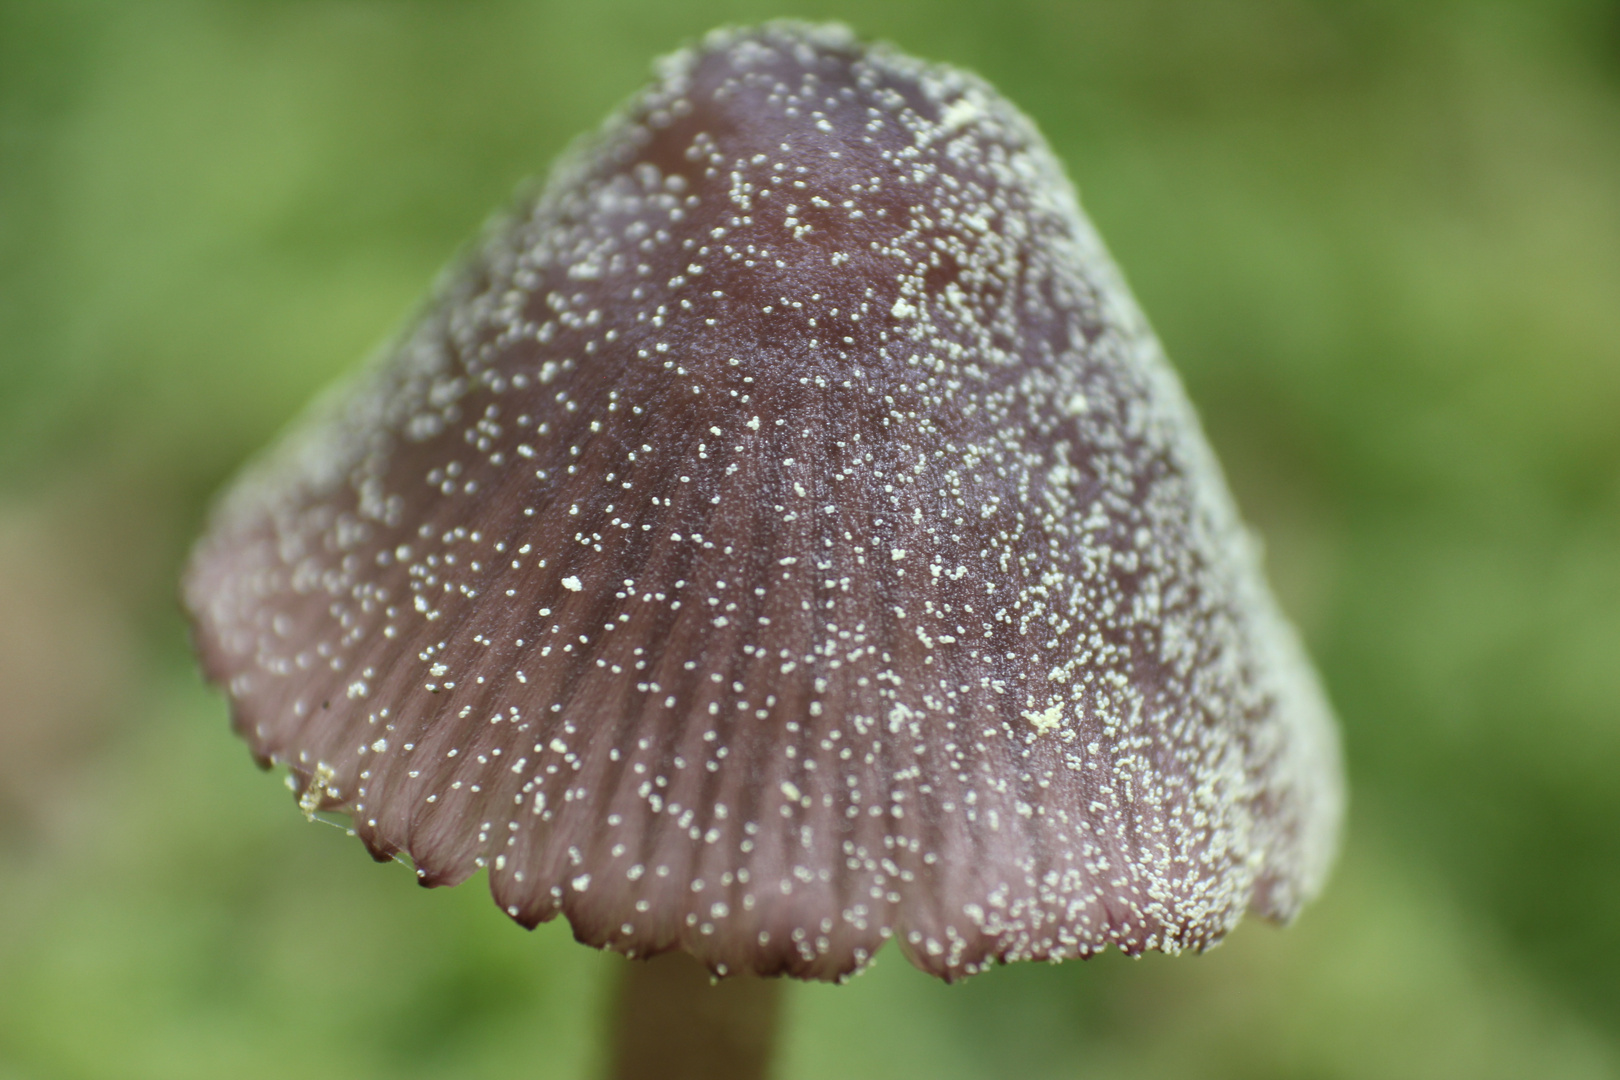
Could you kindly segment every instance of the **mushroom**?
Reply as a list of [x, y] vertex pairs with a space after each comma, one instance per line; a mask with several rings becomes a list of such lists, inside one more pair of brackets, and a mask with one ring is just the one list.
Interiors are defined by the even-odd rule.
[[1277, 608], [1190, 404], [1050, 150], [1026, 118], [977, 77], [857, 41], [843, 28], [778, 23], [717, 33], [659, 63], [653, 84], [557, 166], [542, 194], [500, 219], [378, 365], [315, 411], [229, 490], [191, 561], [184, 588], [206, 674], [228, 691], [235, 726], [263, 765], [285, 765], [304, 811], [339, 810], [378, 859], [407, 854], [423, 885], [452, 885], [485, 867], [496, 903], [526, 928], [564, 914], [580, 941], [638, 958], [683, 949], [715, 974], [847, 979], [890, 939], [921, 970], [951, 981], [1005, 961], [1209, 947], [1248, 910], [1287, 920], [1321, 885], [1334, 852], [1343, 794], [1334, 723], [1306, 657]]

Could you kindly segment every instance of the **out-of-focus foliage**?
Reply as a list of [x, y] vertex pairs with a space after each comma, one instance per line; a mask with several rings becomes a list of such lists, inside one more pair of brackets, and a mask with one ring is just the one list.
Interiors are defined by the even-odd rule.
[[1620, 7], [1600, 0], [1405, 3], [1394, 0], [1046, 0], [774, 3], [0, 0], [0, 1077], [587, 1076], [601, 1060], [598, 1018], [619, 961], [574, 946], [562, 925], [525, 935], [475, 885], [429, 894], [400, 866], [375, 867], [340, 829], [306, 825], [277, 781], [254, 770], [190, 665], [172, 583], [212, 491], [312, 395], [384, 337], [486, 213], [640, 82], [650, 58], [713, 24], [785, 14], [842, 18], [909, 51], [977, 68], [1036, 118], [1063, 157], [1181, 369], [1342, 713], [1354, 788], [1346, 856], [1327, 895], [1288, 931], [1250, 923], [1208, 957], [1013, 967], [945, 988], [889, 956], [851, 986], [794, 989], [783, 1077], [1596, 1077], [1620, 1075]]

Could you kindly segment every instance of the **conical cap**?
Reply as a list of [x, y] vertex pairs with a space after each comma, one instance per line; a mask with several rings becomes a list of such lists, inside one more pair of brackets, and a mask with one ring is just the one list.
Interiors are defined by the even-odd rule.
[[208, 675], [228, 690], [237, 727], [261, 760], [290, 767], [306, 810], [342, 810], [374, 854], [408, 853], [425, 884], [454, 884], [485, 866], [498, 904], [525, 926], [565, 914], [580, 940], [639, 956], [683, 947], [717, 970], [834, 979], [858, 970], [891, 935], [920, 968], [951, 979], [1003, 960], [1207, 947], [1251, 908], [1285, 919], [1319, 887], [1331, 859], [1343, 800], [1335, 732], [1313, 673], [1262, 581], [1256, 556], [1179, 384], [1046, 145], [1023, 115], [976, 77], [857, 42], [839, 28], [777, 24], [721, 33], [660, 63], [653, 85], [559, 165], [544, 192], [498, 222], [381, 362], [322, 404], [229, 492], [192, 561], [185, 592]]

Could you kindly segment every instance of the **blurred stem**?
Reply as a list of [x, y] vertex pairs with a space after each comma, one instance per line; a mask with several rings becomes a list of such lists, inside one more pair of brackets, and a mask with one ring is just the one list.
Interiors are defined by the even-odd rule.
[[676, 951], [647, 961], [629, 960], [623, 974], [613, 1019], [612, 1080], [762, 1080], [769, 1072], [777, 1031], [781, 990], [780, 980], [739, 976], [715, 983], [708, 970], [687, 953]]

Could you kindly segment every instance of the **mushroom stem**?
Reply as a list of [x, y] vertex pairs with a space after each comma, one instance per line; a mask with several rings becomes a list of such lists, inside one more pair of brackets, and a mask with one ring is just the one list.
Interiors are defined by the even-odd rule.
[[773, 1054], [781, 996], [780, 980], [739, 975], [716, 982], [704, 966], [684, 952], [672, 952], [647, 960], [630, 960], [622, 977], [613, 1017], [612, 1080], [760, 1080], [767, 1075]]

